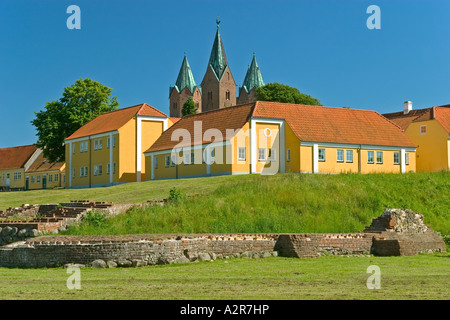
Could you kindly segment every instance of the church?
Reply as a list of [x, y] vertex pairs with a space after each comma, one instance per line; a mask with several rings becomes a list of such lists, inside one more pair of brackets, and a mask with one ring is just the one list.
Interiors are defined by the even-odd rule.
[[255, 53], [248, 69], [242, 87], [237, 91], [237, 86], [228, 63], [219, 29], [220, 20], [217, 20], [217, 29], [206, 72], [199, 87], [196, 83], [186, 55], [185, 55], [176, 81], [175, 86], [169, 88], [170, 109], [170, 117], [182, 117], [183, 104], [191, 97], [197, 106], [197, 113], [220, 109], [236, 105], [248, 103], [256, 101], [256, 89], [261, 86], [265, 85], [262, 75], [256, 60]]

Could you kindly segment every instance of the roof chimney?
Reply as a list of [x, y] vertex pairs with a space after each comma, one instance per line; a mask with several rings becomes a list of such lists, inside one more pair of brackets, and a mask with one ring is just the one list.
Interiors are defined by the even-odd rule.
[[403, 112], [405, 115], [409, 113], [412, 109], [412, 101], [405, 101], [404, 104], [404, 110]]

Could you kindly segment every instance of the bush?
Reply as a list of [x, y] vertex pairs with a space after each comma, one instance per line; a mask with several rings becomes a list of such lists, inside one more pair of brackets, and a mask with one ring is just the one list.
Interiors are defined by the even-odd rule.
[[171, 188], [169, 192], [169, 196], [168, 201], [175, 202], [179, 201], [183, 199], [183, 197], [180, 191], [175, 188]]
[[92, 226], [99, 227], [103, 226], [105, 224], [106, 218], [106, 214], [102, 212], [95, 210], [91, 210], [86, 213], [83, 218], [83, 222]]

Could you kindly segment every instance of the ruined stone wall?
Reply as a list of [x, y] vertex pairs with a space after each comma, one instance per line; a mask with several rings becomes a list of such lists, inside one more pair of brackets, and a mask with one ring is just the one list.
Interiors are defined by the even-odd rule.
[[284, 234], [279, 236], [277, 244], [275, 248], [281, 256], [304, 258], [309, 257], [316, 257], [326, 255], [357, 255], [370, 254], [372, 243], [372, 236], [367, 234], [361, 233], [339, 234], [322, 234], [313, 233], [309, 234]]
[[165, 264], [169, 263], [194, 261], [200, 258], [202, 254], [228, 256], [237, 254], [260, 253], [268, 253], [273, 252], [278, 235], [260, 235], [236, 234], [234, 235], [191, 235], [187, 236], [177, 235], [100, 236], [83, 237], [79, 236], [70, 236], [40, 237], [31, 239], [25, 242], [0, 248], [0, 267], [24, 267], [28, 268], [47, 267], [69, 264], [89, 264], [96, 260], [111, 261], [120, 266]]

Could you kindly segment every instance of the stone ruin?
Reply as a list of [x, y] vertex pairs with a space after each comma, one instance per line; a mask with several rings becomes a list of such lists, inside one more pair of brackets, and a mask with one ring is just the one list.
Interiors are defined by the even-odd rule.
[[67, 203], [39, 205], [35, 205], [23, 204], [22, 206], [14, 208], [9, 208], [4, 211], [0, 211], [0, 246], [34, 237], [48, 233], [54, 234], [66, 229], [67, 226], [78, 222], [85, 213], [91, 210], [96, 209], [101, 210], [106, 209], [112, 206], [112, 202], [99, 202], [84, 200], [73, 200]]
[[424, 224], [424, 216], [409, 209], [386, 209], [381, 216], [373, 220], [371, 225], [364, 230], [364, 233], [373, 235], [372, 246], [371, 252], [375, 255], [384, 256], [409, 255], [415, 255], [419, 253], [446, 252], [445, 241], [428, 226]]
[[[5, 221], [0, 223], [0, 236], [12, 237], [6, 239], [7, 245], [0, 246], [0, 267], [23, 267], [28, 268], [61, 266], [71, 264], [89, 265], [93, 267], [134, 266], [213, 260], [222, 257], [241, 257], [258, 258], [277, 255], [286, 257], [313, 258], [329, 255], [360, 255], [391, 256], [414, 255], [421, 253], [446, 252], [444, 240], [429, 227], [425, 225], [423, 216], [408, 209], [386, 209], [381, 216], [373, 220], [370, 226], [360, 233], [335, 233], [245, 234], [157, 234], [78, 236], [47, 235], [34, 238], [36, 232], [47, 226], [40, 219], [56, 219], [61, 222], [70, 219], [79, 219], [83, 212], [101, 207], [106, 208], [112, 204], [98, 203], [86, 201], [80, 202], [75, 201], [62, 206], [50, 207], [46, 206], [24, 209], [37, 214], [32, 220], [21, 223], [29, 225], [34, 220], [39, 220], [36, 228], [30, 231], [9, 225], [1, 227]], [[8, 243], [16, 239], [24, 239], [18, 242]], [[16, 232], [16, 238], [10, 235]], [[111, 206], [108, 210], [114, 211]]]

